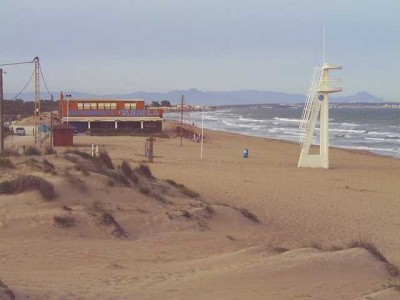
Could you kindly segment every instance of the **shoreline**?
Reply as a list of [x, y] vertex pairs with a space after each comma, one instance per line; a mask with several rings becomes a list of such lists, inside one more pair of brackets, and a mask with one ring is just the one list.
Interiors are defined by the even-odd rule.
[[[357, 153], [374, 156], [385, 158], [392, 158], [400, 161], [400, 156], [387, 155], [370, 151], [372, 150], [361, 149], [349, 146], [344, 146], [330, 145], [329, 148], [334, 149], [346, 151], [353, 153]], [[216, 129], [204, 128], [205, 132], [206, 130], [213, 131], [223, 133], [235, 134], [242, 136], [254, 138], [259, 138], [274, 141], [278, 141], [299, 146], [299, 156], [301, 149], [299, 143], [292, 140], [283, 139], [272, 137], [268, 137], [256, 135], [251, 135], [234, 131], [227, 131]], [[164, 119], [165, 122], [169, 123], [180, 122], [173, 119]], [[196, 125], [194, 127], [201, 131], [201, 128]], [[312, 147], [316, 147], [320, 145], [312, 145]]]

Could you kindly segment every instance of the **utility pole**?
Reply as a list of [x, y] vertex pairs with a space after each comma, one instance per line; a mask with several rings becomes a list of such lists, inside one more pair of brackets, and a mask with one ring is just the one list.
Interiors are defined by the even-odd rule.
[[52, 150], [53, 146], [53, 111], [51, 111], [50, 116], [50, 147]]
[[3, 71], [0, 67], [0, 141], [1, 139], [0, 146], [0, 155], [2, 155], [4, 151], [4, 133], [3, 126], [4, 122], [3, 117]]
[[181, 141], [181, 145], [182, 147], [183, 131], [183, 109], [184, 99], [184, 95], [182, 95], [181, 98], [181, 122], [180, 129]]
[[35, 67], [35, 108], [34, 112], [35, 120], [35, 147], [38, 148], [40, 147], [40, 134], [39, 130], [40, 118], [40, 85], [39, 80], [40, 70], [39, 57], [35, 57], [34, 59]]

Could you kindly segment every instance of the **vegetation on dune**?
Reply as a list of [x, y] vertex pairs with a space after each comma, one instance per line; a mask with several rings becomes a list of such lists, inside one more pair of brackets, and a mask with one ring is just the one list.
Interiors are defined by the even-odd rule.
[[8, 181], [4, 181], [0, 183], [0, 193], [7, 194], [18, 194], [26, 191], [37, 190], [40, 192], [45, 199], [50, 200], [55, 199], [56, 195], [54, 187], [51, 183], [44, 179], [40, 177], [31, 175], [21, 175], [14, 180]]
[[44, 148], [44, 153], [45, 155], [49, 155], [56, 154], [57, 153], [55, 149], [53, 147], [49, 146], [48, 146]]
[[174, 181], [175, 180], [167, 179], [166, 182], [178, 189], [185, 195], [191, 198], [195, 198], [199, 197], [199, 195], [198, 193], [193, 191], [189, 189], [185, 186], [183, 184], [179, 184]]
[[[14, 292], [3, 282], [1, 278], [0, 279], [0, 293], [2, 289], [3, 290], [5, 295], [11, 300], [15, 300], [16, 298]], [[1, 292], [0, 295], [1, 297]], [[2, 297], [1, 299], [3, 299]]]
[[241, 214], [255, 223], [260, 223], [259, 219], [258, 218], [255, 214], [251, 212], [247, 209], [241, 208], [243, 209], [240, 209]]
[[103, 212], [101, 216], [100, 217], [100, 223], [104, 225], [110, 226], [114, 226], [114, 230], [112, 232], [113, 235], [118, 238], [128, 238], [128, 234], [127, 233], [122, 227], [115, 219], [113, 215], [109, 212]]
[[3, 157], [14, 156], [18, 156], [20, 155], [17, 149], [4, 149], [1, 155]]
[[68, 150], [64, 151], [64, 154], [74, 154], [79, 156], [83, 158], [84, 159], [89, 160], [93, 158], [91, 155], [85, 152], [80, 151], [75, 149], [66, 149]]
[[28, 156], [35, 155], [41, 155], [40, 149], [39, 151], [37, 148], [30, 146], [26, 148], [24, 154]]
[[355, 240], [350, 242], [348, 245], [349, 248], [363, 248], [373, 255], [374, 257], [385, 264], [390, 275], [394, 277], [396, 277], [400, 276], [400, 271], [399, 267], [389, 262], [388, 260], [383, 254], [377, 247], [376, 245], [370, 242], [364, 240], [360, 238], [359, 240]]
[[141, 164], [135, 170], [138, 174], [143, 176], [149, 179], [154, 179], [154, 178], [150, 169], [147, 165]]
[[46, 159], [43, 159], [42, 162], [43, 167], [43, 171], [46, 173], [55, 173], [55, 168], [54, 164], [53, 164]]
[[14, 169], [15, 167], [14, 165], [9, 158], [0, 158], [0, 169]]
[[56, 225], [63, 228], [67, 228], [75, 226], [75, 221], [73, 217], [71, 216], [66, 216], [62, 215], [64, 216], [54, 216], [53, 220]]
[[115, 169], [111, 159], [107, 152], [105, 151], [101, 151], [99, 154], [99, 160], [100, 160], [110, 169]]

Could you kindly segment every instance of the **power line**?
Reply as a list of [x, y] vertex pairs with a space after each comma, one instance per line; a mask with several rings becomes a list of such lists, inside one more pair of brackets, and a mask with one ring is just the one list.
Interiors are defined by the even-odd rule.
[[43, 82], [46, 88], [47, 92], [52, 100], [53, 98], [53, 96], [50, 92], [47, 86], [42, 70], [41, 65], [39, 69], [40, 69], [41, 76], [43, 80]]
[[33, 63], [35, 59], [34, 60], [25, 62], [8, 63], [6, 64], [0, 64], [0, 66], [4, 66], [17, 65], [24, 64]]
[[16, 96], [11, 99], [11, 101], [16, 99], [23, 91], [24, 93], [24, 91], [31, 81], [35, 73], [36, 72], [33, 72], [29, 80], [24, 87]]

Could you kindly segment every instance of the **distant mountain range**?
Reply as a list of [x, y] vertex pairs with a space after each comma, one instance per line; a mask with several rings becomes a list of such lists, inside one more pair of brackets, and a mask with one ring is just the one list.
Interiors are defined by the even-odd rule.
[[[66, 92], [63, 94], [71, 94], [73, 98], [117, 98], [121, 99], [136, 98], [146, 99], [146, 102], [167, 100], [174, 104], [180, 103], [182, 94], [185, 98], [185, 103], [190, 104], [208, 105], [212, 106], [221, 105], [250, 104], [257, 104], [278, 103], [282, 104], [297, 103], [303, 103], [305, 100], [305, 95], [266, 91], [249, 90], [227, 91], [222, 92], [204, 91], [192, 88], [188, 90], [175, 90], [165, 93], [144, 92], [142, 91], [125, 94], [116, 94], [102, 95], [73, 91]], [[379, 98], [366, 92], [362, 92], [348, 96], [331, 97], [331, 101], [337, 103], [375, 103], [386, 102], [381, 98]], [[18, 98], [26, 101], [30, 101], [34, 99], [34, 93], [23, 93]], [[10, 99], [15, 95], [6, 93], [4, 94], [5, 99]], [[54, 100], [59, 100], [59, 92], [54, 92]]]

